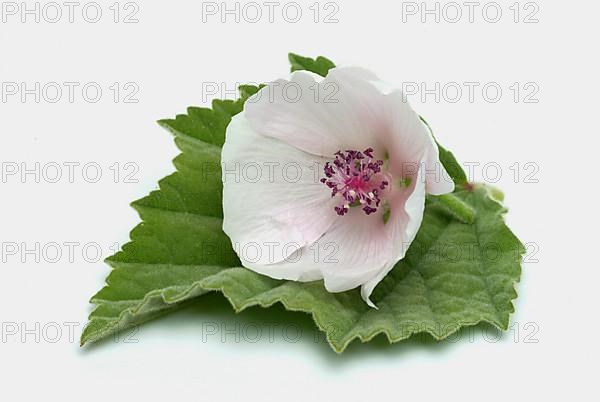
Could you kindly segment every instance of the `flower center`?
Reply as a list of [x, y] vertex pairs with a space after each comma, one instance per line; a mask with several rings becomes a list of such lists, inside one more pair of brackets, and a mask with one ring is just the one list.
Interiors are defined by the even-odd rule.
[[368, 148], [362, 152], [353, 150], [340, 151], [336, 152], [334, 161], [325, 163], [324, 171], [325, 177], [320, 180], [332, 190], [331, 197], [340, 197], [340, 202], [334, 208], [338, 215], [342, 216], [348, 212], [350, 207], [361, 206], [363, 211], [368, 215], [375, 212], [380, 205], [382, 192], [388, 185], [385, 174], [381, 172], [381, 166], [385, 163], [381, 160], [375, 160], [373, 156], [373, 148]]

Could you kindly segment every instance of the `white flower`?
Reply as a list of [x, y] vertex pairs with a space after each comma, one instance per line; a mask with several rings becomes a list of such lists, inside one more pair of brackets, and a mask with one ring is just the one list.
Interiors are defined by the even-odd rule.
[[393, 90], [366, 69], [349, 68], [333, 68], [325, 78], [303, 71], [293, 72], [290, 80], [278, 80], [265, 87], [247, 101], [243, 112], [235, 116], [228, 127], [222, 153], [224, 230], [231, 239], [243, 265], [249, 269], [273, 278], [297, 281], [323, 280], [327, 291], [340, 292], [361, 286], [361, 295], [370, 306], [375, 307], [369, 298], [374, 288], [403, 256], [421, 225], [426, 193], [439, 195], [453, 191], [454, 186], [439, 161], [437, 147], [430, 133], [399, 90]]

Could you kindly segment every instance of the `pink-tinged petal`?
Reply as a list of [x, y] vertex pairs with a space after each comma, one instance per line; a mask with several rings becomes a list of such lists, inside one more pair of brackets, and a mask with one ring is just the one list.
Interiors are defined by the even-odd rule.
[[388, 199], [390, 206], [390, 216], [385, 228], [392, 241], [393, 252], [387, 265], [382, 268], [375, 276], [363, 284], [361, 288], [361, 295], [368, 305], [376, 308], [375, 304], [370, 300], [370, 296], [377, 285], [393, 268], [397, 262], [404, 258], [405, 254], [416, 235], [421, 225], [423, 216], [426, 192], [424, 179], [422, 179], [423, 173], [423, 169], [419, 169], [416, 178], [408, 187], [400, 188], [396, 187], [391, 189], [391, 193]]
[[369, 306], [377, 308], [370, 299], [370, 295], [376, 286], [391, 270], [398, 261], [402, 259], [417, 233], [422, 221], [425, 198], [425, 183], [421, 176], [423, 171], [419, 170], [415, 180], [408, 187], [392, 189], [389, 195], [390, 216], [385, 224], [383, 217], [384, 212], [380, 211], [372, 215], [366, 215], [358, 208], [351, 208], [347, 215], [337, 220], [318, 241], [301, 249], [287, 260], [267, 265], [253, 264], [248, 267], [262, 274], [279, 279], [302, 281], [309, 281], [322, 278], [327, 290], [331, 292], [342, 292], [362, 285], [360, 294]]
[[252, 264], [247, 267], [260, 273], [274, 278], [301, 281], [309, 281], [322, 278], [326, 289], [330, 292], [340, 292], [356, 288], [378, 274], [391, 258], [392, 248], [391, 238], [387, 235], [381, 214], [377, 216], [367, 216], [358, 208], [352, 208], [348, 214], [335, 222], [325, 234], [313, 244], [304, 247], [286, 260], [267, 265]]
[[[439, 150], [431, 133], [419, 116], [412, 108], [403, 92], [378, 79], [375, 75], [364, 69], [352, 67], [345, 67], [332, 70], [332, 78], [340, 85], [360, 87], [363, 94], [371, 94], [363, 97], [377, 104], [377, 114], [372, 115], [376, 120], [376, 129], [372, 130], [377, 136], [377, 142], [383, 144], [385, 154], [390, 156], [390, 170], [401, 177], [413, 178], [419, 168], [426, 169], [422, 177], [426, 184], [427, 193], [435, 195], [443, 194], [454, 191], [454, 183], [439, 160]], [[373, 96], [373, 89], [378, 94]]]
[[385, 98], [384, 106], [387, 134], [383, 140], [387, 153], [390, 157], [390, 171], [397, 177], [414, 179], [418, 169], [425, 169], [421, 179], [426, 182], [426, 189], [429, 194], [438, 195], [454, 191], [454, 183], [439, 160], [439, 151], [431, 132], [412, 108], [401, 90], [391, 88], [388, 84], [380, 81], [372, 83], [382, 94]]
[[353, 69], [358, 78], [352, 80], [351, 73], [337, 68], [331, 70], [325, 79], [309, 72], [299, 71], [293, 73], [290, 80], [278, 80], [268, 85], [247, 101], [245, 112], [253, 128], [261, 134], [279, 139], [297, 148], [316, 155], [321, 155], [330, 158], [336, 151], [348, 149], [362, 150], [367, 148], [382, 149], [378, 140], [381, 127], [381, 115], [377, 98], [378, 94], [368, 82], [360, 77], [373, 77], [365, 70]]
[[455, 187], [455, 185], [452, 179], [442, 164], [439, 158], [439, 149], [432, 136], [430, 134], [430, 143], [427, 154], [425, 166], [429, 172], [433, 172], [433, 174], [429, 174], [425, 179], [426, 183], [426, 189], [428, 194], [436, 195], [440, 195], [453, 192]]
[[290, 146], [276, 139], [263, 136], [254, 131], [243, 114], [237, 114], [227, 128], [226, 140], [222, 153], [224, 230], [229, 236], [243, 263], [268, 264], [283, 260], [297, 249], [314, 242], [324, 234], [337, 218], [333, 208], [335, 204], [327, 190], [319, 180], [323, 163], [319, 158]]
[[431, 194], [441, 194], [453, 191], [454, 185], [439, 160], [437, 146], [431, 134], [416, 112], [411, 107], [401, 90], [394, 89], [367, 70], [355, 67], [333, 68], [324, 79], [318, 75], [303, 71], [294, 72], [290, 80], [279, 80], [269, 85], [248, 101], [245, 112], [253, 128], [261, 134], [279, 139], [304, 151], [329, 158], [337, 151], [351, 149], [361, 150], [373, 147], [377, 158], [390, 157], [390, 171], [400, 177], [413, 178], [421, 161], [425, 162], [427, 189]]

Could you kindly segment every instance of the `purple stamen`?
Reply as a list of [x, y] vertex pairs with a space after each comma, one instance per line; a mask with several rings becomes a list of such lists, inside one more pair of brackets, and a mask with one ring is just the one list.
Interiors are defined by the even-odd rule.
[[381, 167], [385, 163], [381, 160], [374, 160], [373, 149], [369, 148], [362, 152], [353, 150], [340, 151], [336, 152], [334, 161], [325, 163], [324, 171], [325, 177], [320, 180], [332, 190], [331, 197], [341, 196], [340, 203], [333, 209], [341, 216], [347, 213], [352, 206], [362, 206], [362, 210], [368, 215], [376, 212], [380, 204], [382, 192], [389, 184], [381, 172]]

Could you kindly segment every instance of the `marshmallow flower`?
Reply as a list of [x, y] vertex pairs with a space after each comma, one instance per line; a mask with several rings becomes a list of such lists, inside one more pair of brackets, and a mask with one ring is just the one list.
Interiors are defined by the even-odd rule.
[[273, 278], [304, 282], [323, 279], [328, 292], [341, 292], [360, 286], [362, 298], [372, 307], [376, 307], [369, 298], [375, 287], [405, 254], [422, 222], [426, 193], [437, 195], [453, 192], [454, 185], [439, 160], [437, 146], [428, 129], [407, 102], [402, 92], [389, 87], [368, 70], [352, 67], [332, 68], [325, 78], [305, 71], [293, 72], [290, 79], [272, 82], [246, 101], [244, 111], [234, 116], [226, 131], [226, 139], [222, 152], [224, 232], [229, 236], [243, 265], [248, 269]]

